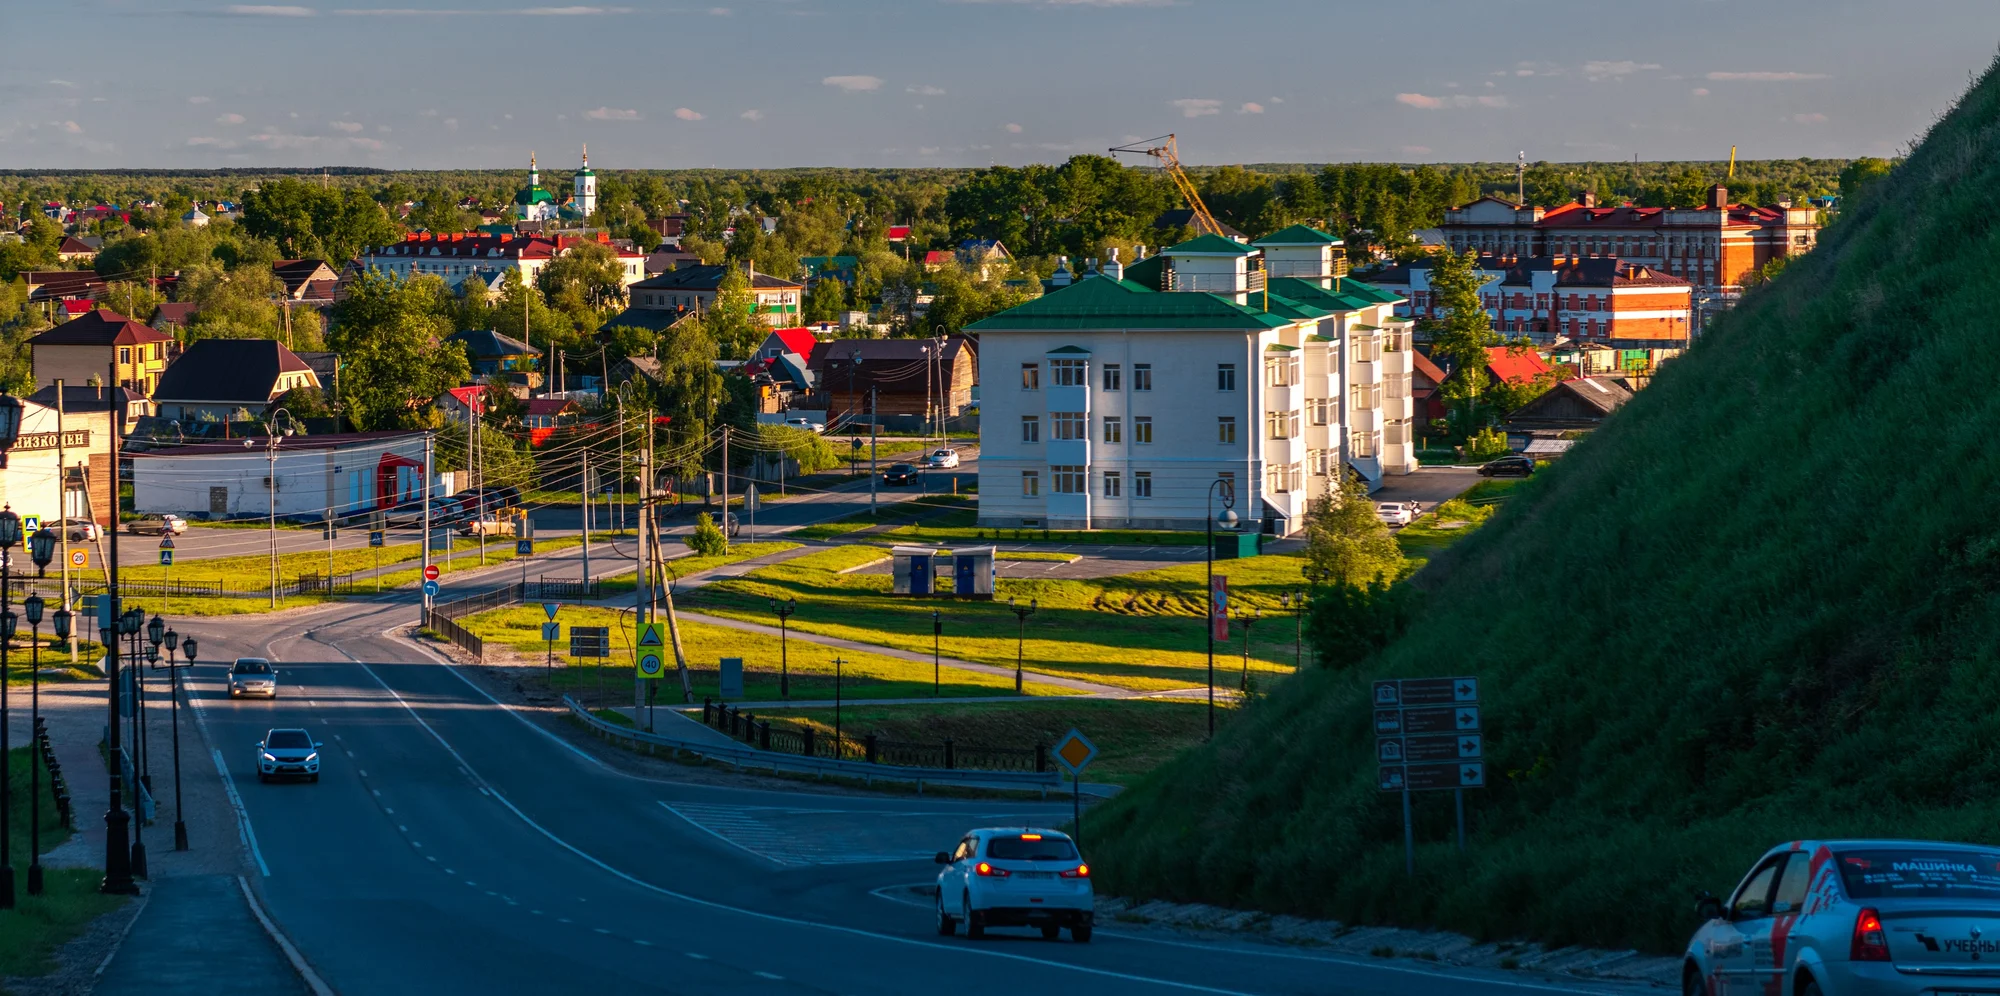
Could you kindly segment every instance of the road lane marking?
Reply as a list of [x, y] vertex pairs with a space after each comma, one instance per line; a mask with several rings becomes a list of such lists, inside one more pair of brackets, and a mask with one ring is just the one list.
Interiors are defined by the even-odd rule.
[[270, 936], [279, 946], [292, 966], [315, 996], [334, 996], [333, 991], [310, 966], [292, 943], [267, 915], [251, 890], [246, 879], [239, 875], [238, 881], [248, 904], [260, 923]]
[[652, 942], [642, 939], [634, 939], [635, 944], [643, 946], [654, 946]]
[[[796, 828], [781, 826], [756, 818], [756, 813], [779, 813], [787, 816], [850, 812], [846, 810], [792, 809], [784, 807], [749, 807], [702, 804], [671, 804], [660, 800], [659, 804], [687, 823], [740, 850], [783, 867], [871, 863], [922, 859], [935, 852], [868, 850], [863, 843], [839, 832], [801, 833]], [[955, 815], [959, 814], [906, 814], [884, 813], [878, 815]]]
[[239, 831], [239, 838], [249, 850], [263, 877], [270, 877], [270, 871], [257, 842], [247, 811], [230, 775], [223, 755], [219, 748], [210, 748], [228, 798], [237, 818]]
[[708, 956], [692, 952], [685, 952], [686, 956], [695, 960], [709, 960]]
[[604, 928], [593, 928], [594, 932], [603, 935], [609, 935], [613, 932]]
[[781, 981], [784, 977], [772, 973], [760, 970], [753, 973], [756, 976], [770, 980]]

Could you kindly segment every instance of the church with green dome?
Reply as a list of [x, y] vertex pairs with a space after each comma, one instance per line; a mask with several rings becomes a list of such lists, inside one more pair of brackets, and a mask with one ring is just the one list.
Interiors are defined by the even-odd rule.
[[580, 220], [588, 218], [595, 210], [597, 198], [596, 175], [590, 168], [586, 146], [583, 154], [581, 167], [573, 177], [574, 193], [569, 203], [564, 204], [549, 190], [541, 185], [536, 158], [532, 152], [527, 185], [516, 193], [513, 200], [516, 215], [520, 221], [546, 222], [567, 218]]

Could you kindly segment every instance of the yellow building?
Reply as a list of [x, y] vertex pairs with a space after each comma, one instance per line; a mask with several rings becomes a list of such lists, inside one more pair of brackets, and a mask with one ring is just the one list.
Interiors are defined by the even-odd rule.
[[168, 362], [167, 347], [173, 340], [144, 324], [106, 308], [99, 308], [29, 339], [36, 387], [44, 387], [59, 379], [74, 387], [88, 384], [93, 376], [102, 381], [115, 371], [116, 385], [150, 396]]

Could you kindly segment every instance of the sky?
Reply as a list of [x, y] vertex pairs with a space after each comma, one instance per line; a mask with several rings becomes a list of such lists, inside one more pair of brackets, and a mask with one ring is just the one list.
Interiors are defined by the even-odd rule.
[[0, 169], [354, 165], [412, 169], [524, 167], [532, 151], [553, 168], [570, 169], [587, 143], [597, 169], [814, 166], [976, 166], [1049, 162], [1173, 131], [1189, 164], [1375, 161], [1621, 160], [1753, 158], [1888, 156], [1905, 148], [1993, 58], [2000, 34], [1997, 0], [850, 0], [312, 0], [251, 4], [182, 0], [4, 1], [0, 23], [18, 43], [0, 67]]

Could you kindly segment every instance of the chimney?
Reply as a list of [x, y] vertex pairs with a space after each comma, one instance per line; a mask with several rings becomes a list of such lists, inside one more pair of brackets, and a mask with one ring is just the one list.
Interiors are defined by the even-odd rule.
[[1146, 259], [1147, 247], [1142, 244], [1135, 246], [1135, 261], [1142, 261]]
[[1086, 260], [1085, 278], [1099, 276], [1098, 261], [1096, 257], [1091, 257]]
[[1050, 286], [1055, 287], [1064, 287], [1072, 284], [1072, 277], [1069, 266], [1069, 260], [1067, 256], [1059, 256], [1057, 266], [1050, 280]]
[[1710, 202], [1708, 206], [1717, 210], [1725, 210], [1729, 205], [1727, 189], [1721, 185], [1715, 185], [1710, 188]]
[[1594, 208], [1598, 205], [1595, 192], [1586, 190], [1579, 199], [1579, 203], [1586, 208]]
[[1117, 280], [1123, 280], [1124, 268], [1119, 259], [1119, 248], [1113, 246], [1110, 250], [1110, 257], [1104, 268], [1104, 276]]

